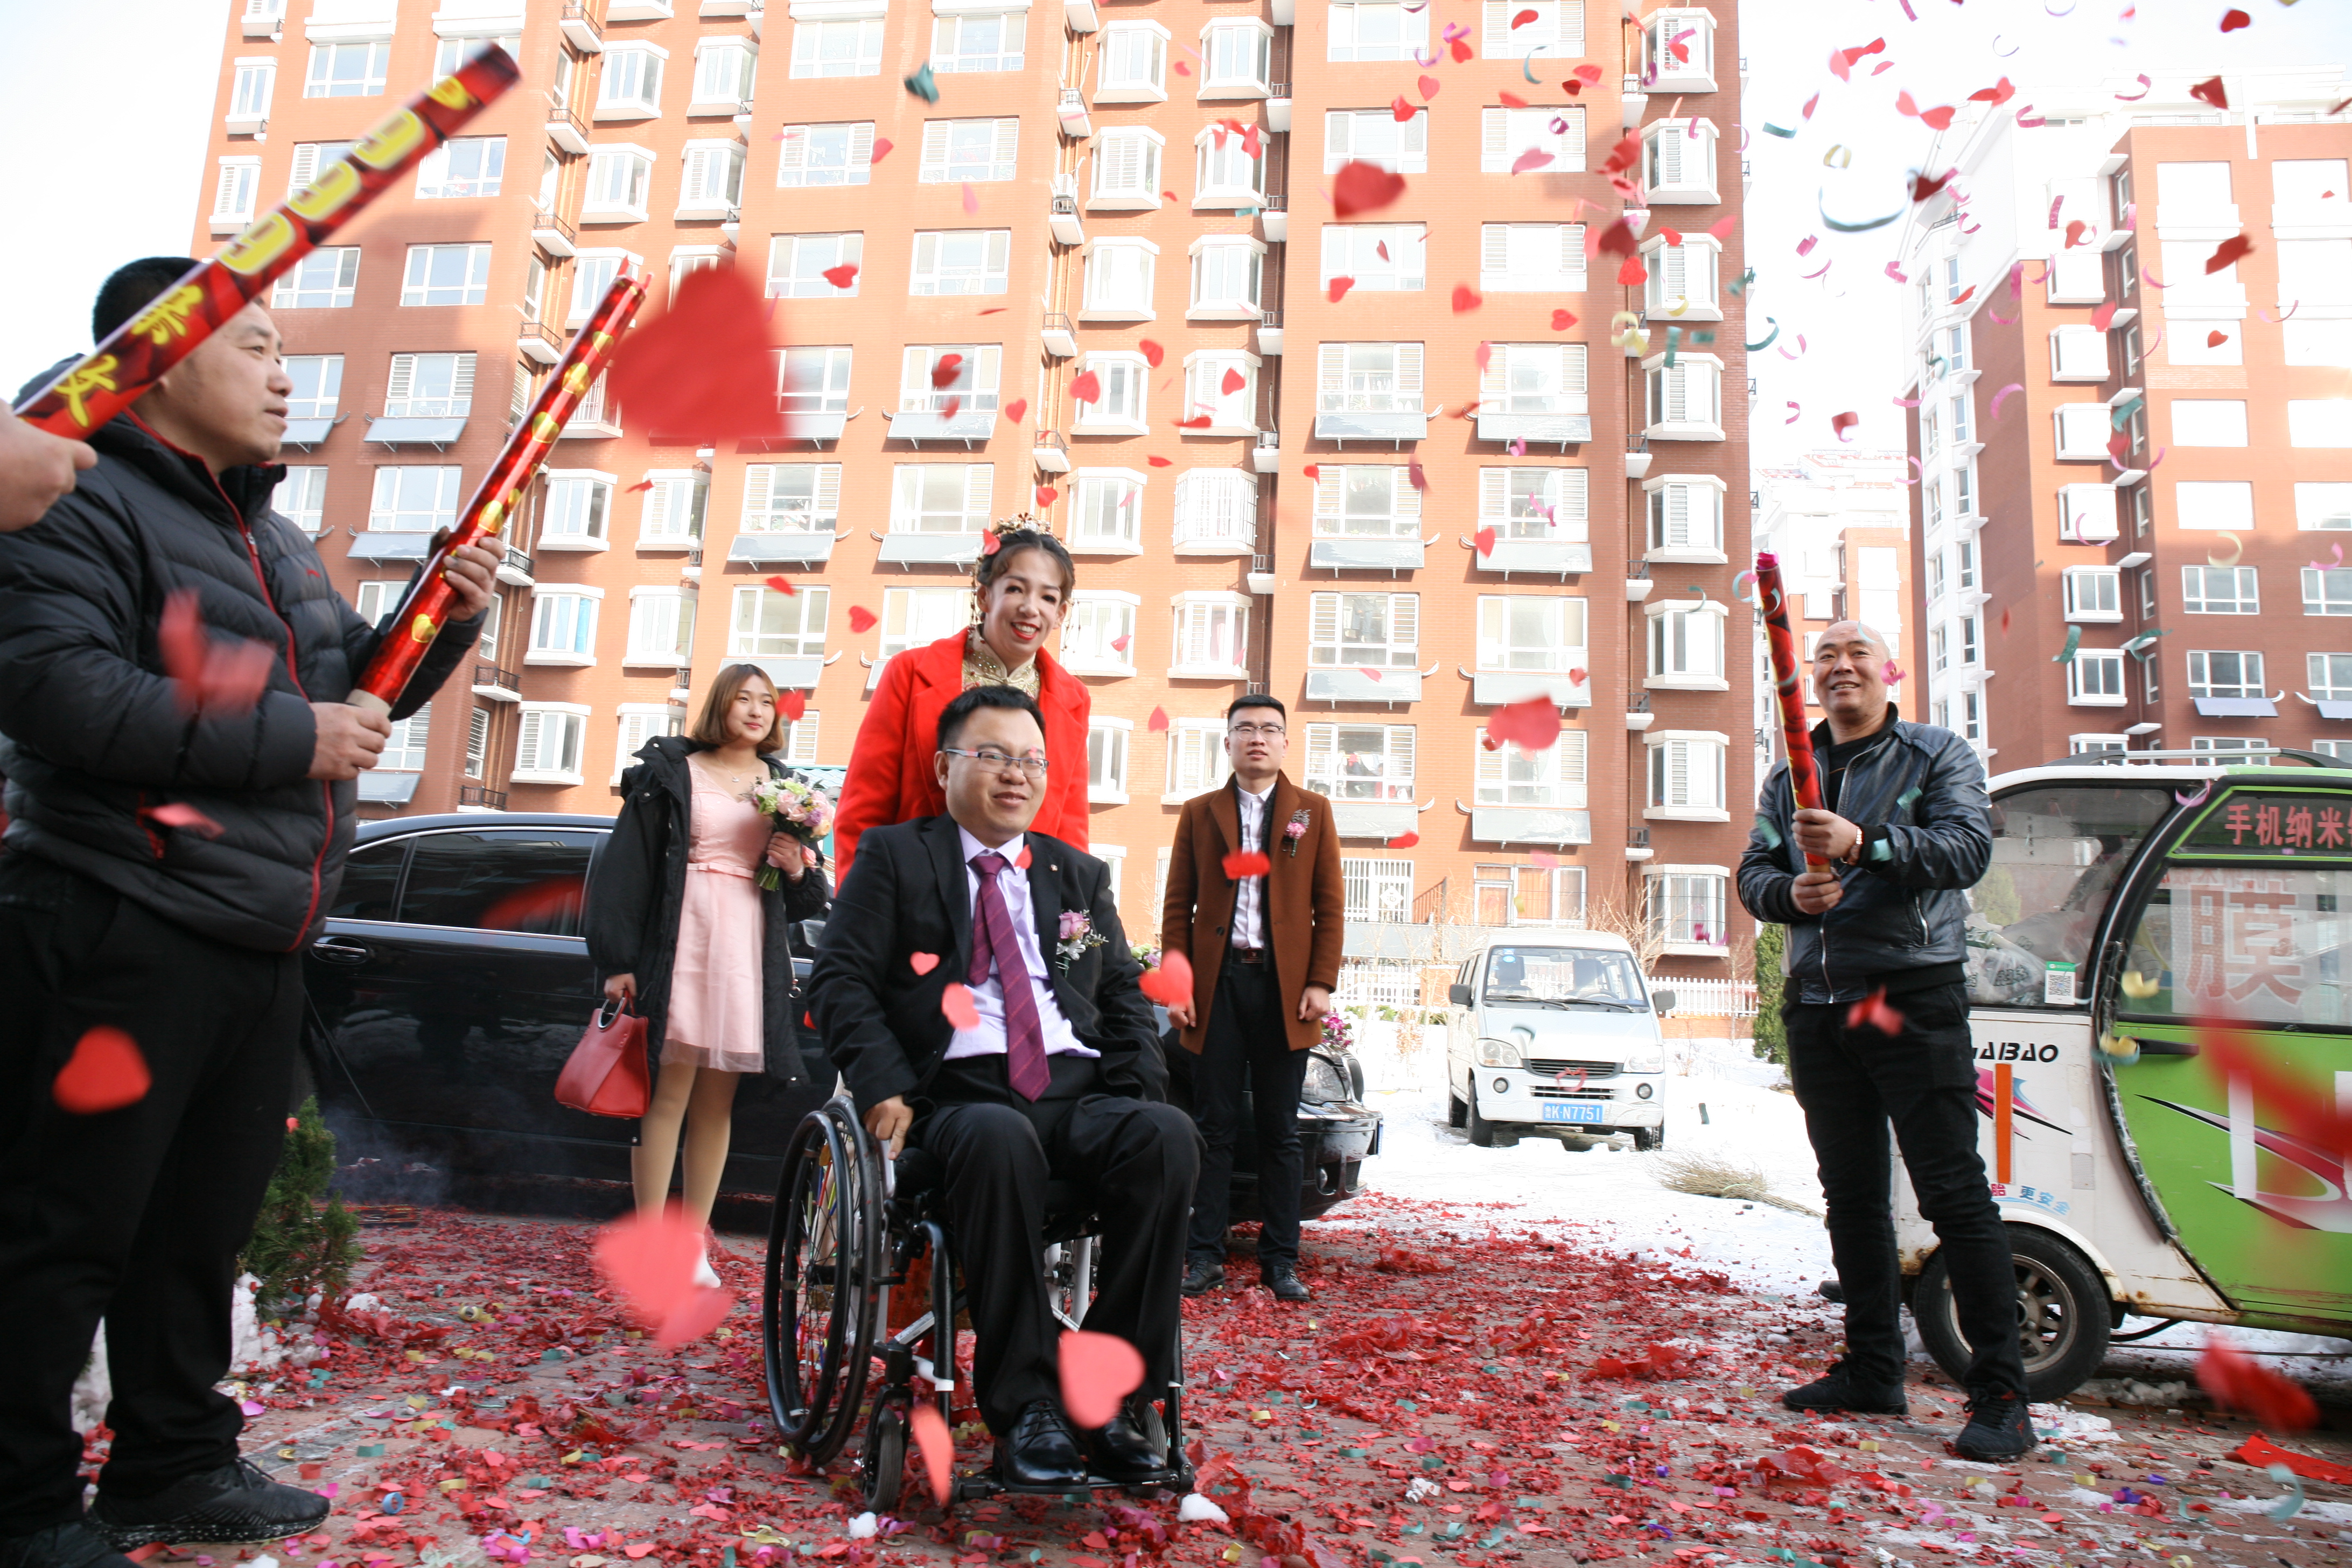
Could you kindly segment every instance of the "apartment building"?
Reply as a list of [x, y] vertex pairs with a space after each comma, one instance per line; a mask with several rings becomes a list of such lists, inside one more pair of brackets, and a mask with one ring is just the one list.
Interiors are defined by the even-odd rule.
[[[1918, 646], [1911, 578], [1912, 557], [1908, 466], [1904, 454], [1891, 451], [1831, 450], [1804, 453], [1794, 463], [1760, 467], [1757, 471], [1755, 548], [1778, 556], [1801, 653], [1809, 659], [1817, 637], [1832, 624], [1850, 617], [1867, 623], [1887, 639], [1896, 670], [1890, 690], [1904, 716], [1921, 721]], [[1760, 623], [1756, 644], [1756, 746], [1759, 780], [1782, 754], [1779, 716]], [[1805, 683], [1810, 718], [1817, 723], [1822, 714], [1809, 680]]]
[[[1621, 12], [1596, 0], [1493, 0], [1468, 28], [1395, 0], [232, 0], [202, 244], [225, 239], [433, 71], [496, 37], [522, 63], [525, 83], [275, 291], [299, 391], [283, 509], [316, 532], [339, 586], [374, 615], [480, 476], [575, 323], [624, 261], [653, 272], [655, 305], [694, 268], [756, 268], [773, 301], [787, 438], [718, 446], [592, 395], [510, 537], [501, 609], [471, 675], [404, 727], [367, 788], [374, 810], [614, 810], [616, 774], [647, 734], [679, 726], [717, 668], [749, 658], [804, 700], [789, 757], [843, 765], [885, 660], [967, 623], [971, 565], [991, 521], [1034, 511], [1071, 545], [1080, 579], [1056, 653], [1093, 690], [1092, 836], [1139, 932], [1151, 931], [1178, 803], [1222, 780], [1222, 710], [1254, 689], [1290, 705], [1292, 775], [1339, 802], [1358, 952], [1388, 952], [1372, 925], [1575, 923], [1603, 909], [1646, 910], [1669, 970], [1720, 973], [1737, 916], [1727, 889], [1753, 778], [1726, 652], [1751, 637], [1729, 582], [1747, 552], [1744, 367], [1736, 14], [1728, 5]], [[1568, 728], [1555, 751], [1483, 750], [1486, 715], [1531, 695], [1559, 702]], [[1401, 197], [1340, 221], [1328, 192], [1349, 159], [1402, 174]]]
[[2352, 186], [2341, 68], [2331, 65], [2226, 72], [2219, 94], [2179, 73], [2158, 79], [2136, 102], [2137, 80], [2020, 93], [2048, 122], [2021, 127], [2011, 110], [1978, 110], [1951, 127], [1928, 164], [1958, 167], [1960, 201], [1937, 197], [1903, 231], [1899, 266], [1907, 276], [1912, 447], [1923, 468], [1916, 557], [1929, 716], [1967, 734], [1999, 771], [2097, 751], [2227, 752], [2284, 747], [2352, 756], [2352, 568], [2342, 550], [2352, 527]]

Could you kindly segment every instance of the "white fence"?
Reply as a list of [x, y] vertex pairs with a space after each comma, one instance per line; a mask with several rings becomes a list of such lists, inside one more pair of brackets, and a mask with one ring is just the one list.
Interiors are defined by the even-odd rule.
[[1689, 1017], [1751, 1017], [1757, 1011], [1757, 989], [1753, 984], [1728, 981], [1653, 975], [1650, 982], [1654, 989], [1672, 989], [1675, 994], [1675, 1016]]

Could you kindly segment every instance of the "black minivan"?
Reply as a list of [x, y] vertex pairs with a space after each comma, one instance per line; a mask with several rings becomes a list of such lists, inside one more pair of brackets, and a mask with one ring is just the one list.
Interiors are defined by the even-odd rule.
[[[305, 954], [310, 1011], [302, 1067], [339, 1141], [341, 1159], [429, 1163], [475, 1173], [626, 1179], [635, 1122], [575, 1112], [556, 1103], [553, 1086], [600, 999], [580, 921], [593, 858], [613, 819], [583, 815], [499, 813], [403, 817], [362, 824], [323, 932]], [[1376, 1151], [1380, 1117], [1361, 1105], [1361, 1069], [1344, 1053], [1327, 1053], [1330, 1072], [1309, 1074], [1308, 1103], [1302, 1104], [1307, 1215], [1322, 1214], [1356, 1191], [1362, 1159]], [[740, 1083], [726, 1188], [772, 1194], [793, 1127], [832, 1091], [833, 1073], [809, 1043], [812, 1083], [797, 1087], [754, 1076]], [[1236, 1216], [1255, 1214], [1254, 1180], [1246, 1150], [1236, 1151]]]

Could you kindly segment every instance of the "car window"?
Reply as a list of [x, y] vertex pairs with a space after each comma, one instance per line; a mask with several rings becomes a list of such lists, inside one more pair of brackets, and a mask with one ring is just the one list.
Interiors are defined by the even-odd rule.
[[2126, 1018], [2230, 1020], [2340, 1027], [2352, 1024], [2352, 946], [2340, 913], [2352, 891], [2352, 871], [2274, 863], [2257, 866], [2169, 865], [2137, 920], [2121, 981], [2118, 1008]]
[[1969, 892], [1966, 931], [1969, 994], [1973, 1003], [2008, 1006], [2077, 1005], [2088, 999], [2077, 981], [2109, 897], [2139, 846], [2173, 804], [2168, 790], [2149, 786], [2062, 784], [2030, 786], [2007, 793], [1991, 805], [1992, 852], [1986, 874]]
[[403, 837], [356, 847], [348, 855], [334, 902], [328, 907], [329, 918], [387, 921], [392, 917], [401, 868], [410, 840]]
[[1585, 1001], [1640, 1005], [1644, 1002], [1640, 981], [1631, 958], [1624, 953], [1601, 950], [1531, 945], [1490, 948], [1483, 1001], [1490, 1003], [1541, 1003]]
[[573, 936], [581, 933], [582, 892], [592, 853], [604, 835], [596, 831], [517, 827], [431, 833], [417, 836], [398, 916], [405, 923]]

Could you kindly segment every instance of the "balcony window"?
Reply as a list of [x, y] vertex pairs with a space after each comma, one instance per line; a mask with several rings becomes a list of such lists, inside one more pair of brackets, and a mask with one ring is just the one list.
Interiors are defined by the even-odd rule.
[[1653, 731], [1643, 735], [1649, 756], [1645, 817], [1684, 820], [1727, 820], [1725, 775], [1728, 740], [1724, 734], [1702, 731]]
[[709, 475], [694, 470], [652, 470], [646, 478], [638, 544], [640, 548], [681, 549], [701, 538], [706, 515]]
[[2182, 567], [2184, 612], [2189, 614], [2259, 615], [2258, 569], [2252, 566], [2221, 567], [2192, 565]]
[[800, 585], [793, 595], [785, 595], [761, 584], [737, 585], [733, 593], [728, 649], [730, 658], [771, 659], [824, 658], [826, 652], [830, 590], [823, 586]]
[[1174, 658], [1170, 673], [1172, 677], [1227, 679], [1245, 678], [1250, 604], [1246, 595], [1223, 591], [1200, 591], [1177, 595], [1174, 605]]
[[1399, 802], [1411, 803], [1414, 798], [1414, 726], [1408, 725], [1309, 723], [1304, 726], [1307, 750], [1305, 786], [1333, 800]]
[[631, 222], [646, 220], [654, 156], [649, 150], [629, 145], [599, 145], [591, 155], [581, 214], [582, 222]]
[[575, 328], [585, 322], [608, 289], [625, 260], [635, 261], [635, 257], [618, 251], [582, 251], [573, 265], [569, 313], [566, 324]]
[[541, 588], [534, 589], [530, 638], [526, 663], [593, 664], [602, 591]]
[[1642, 173], [1650, 202], [1659, 205], [1712, 205], [1719, 201], [1716, 128], [1710, 121], [1701, 119], [1659, 121], [1643, 129]]
[[1097, 100], [1102, 104], [1164, 100], [1169, 34], [1159, 23], [1144, 21], [1109, 22], [1103, 26], [1097, 62]]
[[2174, 521], [2181, 529], [2222, 530], [2246, 533], [2256, 525], [2251, 481], [2180, 481], [2174, 483]]
[[1417, 669], [1419, 595], [1408, 594], [1311, 594], [1309, 666], [1334, 668]]
[[274, 89], [276, 61], [266, 58], [251, 58], [236, 61], [227, 121], [230, 131], [257, 130], [268, 120]]
[[1721, 362], [1711, 355], [1679, 354], [1675, 365], [1664, 365], [1663, 354], [1644, 363], [1650, 435], [1669, 439], [1721, 439]]
[[653, 736], [682, 733], [683, 717], [667, 703], [625, 703], [618, 705], [614, 758], [609, 782], [617, 786], [623, 773], [633, 764]]
[[919, 179], [923, 183], [989, 183], [1013, 180], [1017, 164], [1019, 121], [1017, 117], [928, 121], [925, 124]]
[[2168, 316], [2209, 310], [2221, 313], [2224, 319], [2235, 320], [2247, 301], [2234, 262], [2209, 274], [2204, 269], [2218, 242], [2217, 238], [2160, 241], [2158, 260], [2167, 288], [2163, 293], [2163, 306]]
[[1136, 595], [1103, 590], [1079, 590], [1073, 593], [1061, 632], [1059, 657], [1064, 666], [1077, 674], [1133, 674], [1136, 665], [1133, 641], [1140, 601]]
[[1320, 252], [1321, 282], [1327, 289], [1334, 278], [1347, 277], [1353, 291], [1418, 291], [1425, 287], [1425, 225], [1332, 225], [1322, 226]]
[[629, 624], [624, 660], [625, 664], [683, 667], [690, 660], [694, 618], [694, 598], [683, 589], [639, 586], [631, 590]]
[[451, 140], [426, 155], [419, 164], [416, 195], [421, 199], [451, 199], [497, 196], [500, 194], [507, 142], [505, 137], [467, 137]]
[[758, 464], [747, 468], [745, 500], [740, 526], [744, 532], [834, 532], [838, 522], [841, 464]]
[[1091, 353], [1082, 357], [1081, 371], [1095, 377], [1099, 392], [1094, 401], [1076, 403], [1072, 428], [1078, 432], [1142, 433], [1147, 429], [1146, 395], [1150, 382], [1150, 366], [1140, 353], [1120, 351]]
[[347, 156], [352, 144], [349, 142], [313, 142], [296, 143], [293, 150], [287, 194], [290, 198], [312, 184], [321, 170], [330, 168]]
[[1329, 174], [1351, 161], [1367, 162], [1392, 173], [1410, 174], [1427, 172], [1429, 114], [1427, 108], [1414, 108], [1409, 119], [1400, 122], [1389, 108], [1374, 110], [1327, 111], [1323, 172]]
[[1327, 28], [1327, 58], [1333, 62], [1403, 60], [1426, 48], [1429, 36], [1429, 8], [1425, 5], [1409, 7], [1393, 0], [1339, 0], [1328, 7]]
[[782, 128], [777, 185], [791, 188], [869, 184], [875, 124], [869, 121], [791, 125]]
[[829, 234], [778, 235], [772, 237], [766, 289], [770, 298], [837, 298], [856, 296], [860, 279], [856, 272], [848, 273], [845, 283], [837, 283], [824, 274], [857, 265], [862, 261], [862, 233], [833, 233]]
[[1585, 39], [1582, 7], [1573, 0], [1483, 0], [1480, 58], [1501, 59], [1522, 58], [1539, 55], [1575, 59], [1585, 52]]
[[1481, 725], [1474, 735], [1475, 804], [1479, 806], [1556, 810], [1587, 809], [1588, 735], [1581, 729], [1563, 728], [1555, 745], [1532, 753], [1516, 744], [1505, 743], [1487, 750], [1488, 731]]
[[1587, 267], [1584, 252], [1585, 229], [1581, 224], [1486, 224], [1481, 226], [1481, 290], [1490, 292], [1583, 292], [1587, 287]]
[[1328, 538], [1418, 538], [1422, 521], [1421, 492], [1412, 486], [1408, 468], [1382, 466], [1341, 466], [1323, 464], [1316, 482], [1315, 537]]
[[1089, 720], [1087, 749], [1088, 803], [1121, 805], [1128, 803], [1129, 757], [1131, 721], [1097, 715]]
[[1199, 436], [1248, 435], [1256, 433], [1256, 383], [1261, 363], [1255, 355], [1230, 350], [1202, 350], [1186, 356], [1184, 421], [1207, 420], [1206, 425], [1182, 424], [1179, 426]]
[[1727, 950], [1729, 940], [1726, 913], [1728, 876], [1722, 868], [1707, 867], [1666, 867], [1644, 870], [1650, 934], [1670, 953], [1717, 955]]
[[635, 43], [613, 46], [604, 50], [594, 115], [598, 121], [652, 118], [661, 113], [659, 100], [667, 52], [652, 44]]
[[1203, 469], [1191, 470], [1178, 478], [1174, 489], [1172, 542], [1180, 553], [1246, 553], [1254, 550], [1256, 535], [1258, 490], [1255, 475], [1239, 469]]
[[1646, 481], [1649, 552], [1661, 558], [1722, 560], [1724, 493], [1722, 481], [1704, 476], [1668, 476]]
[[1648, 625], [1648, 687], [1726, 689], [1724, 654], [1727, 606], [1708, 601], [1670, 600], [1646, 606]]
[[705, 38], [697, 45], [696, 65], [690, 107], [730, 113], [752, 100], [755, 89], [758, 48], [751, 40], [739, 37]]
[[2306, 656], [2308, 695], [2316, 700], [2352, 701], [2352, 653], [2313, 653]]
[[885, 588], [879, 654], [883, 661], [908, 648], [921, 647], [967, 628], [972, 620], [973, 593], [968, 586], [950, 587]]
[[389, 39], [312, 44], [310, 47], [304, 95], [307, 99], [379, 96], [384, 92], [388, 72], [390, 47]]
[[895, 532], [981, 533], [990, 523], [993, 468], [988, 464], [904, 464], [895, 467], [891, 529]]
[[486, 301], [492, 246], [488, 244], [409, 246], [401, 302], [403, 306], [479, 305]]
[[510, 783], [580, 785], [583, 741], [589, 710], [582, 704], [524, 703], [520, 706], [515, 759]]
[[2122, 706], [2125, 701], [2125, 655], [2119, 650], [2080, 649], [2067, 666], [2068, 702], [2076, 705]]
[[322, 526], [328, 468], [317, 466], [288, 467], [284, 477], [273, 491], [271, 507], [306, 533], [317, 534]]
[[1140, 550], [1140, 515], [1146, 476], [1123, 468], [1076, 470], [1072, 482], [1073, 510], [1069, 545], [1075, 550], [1095, 549], [1127, 554]]
[[1252, 156], [1248, 142], [1225, 127], [1213, 125], [1202, 130], [1195, 139], [1196, 186], [1192, 205], [1196, 208], [1220, 207], [1255, 208], [1265, 202], [1265, 164], [1262, 156]]
[[1157, 207], [1161, 200], [1159, 184], [1164, 142], [1159, 133], [1142, 126], [1108, 128], [1096, 137], [1093, 187], [1089, 205], [1112, 210], [1139, 210]]
[[1198, 92], [1199, 100], [1262, 99], [1270, 94], [1273, 27], [1253, 16], [1213, 20], [1201, 30], [1202, 71]]
[[1480, 671], [1562, 673], [1582, 667], [1587, 645], [1587, 603], [1582, 597], [1520, 595], [1480, 595], [1476, 605], [1476, 667]]
[[1478, 521], [1481, 529], [1493, 527], [1498, 538], [1584, 542], [1588, 539], [1589, 472], [1581, 468], [1486, 468], [1479, 470], [1480, 493]]
[[1230, 759], [1224, 748], [1224, 721], [1221, 720], [1179, 720], [1173, 721], [1168, 733], [1168, 771], [1163, 803], [1176, 804], [1213, 788], [1221, 787], [1231, 773]]
[[232, 232], [247, 226], [253, 218], [260, 176], [260, 159], [238, 156], [220, 159], [210, 226], [217, 232]]
[[993, 411], [999, 405], [1003, 345], [961, 343], [939, 345], [909, 345], [903, 350], [898, 412], [945, 413], [952, 403], [961, 410]]
[[1586, 382], [1587, 349], [1582, 343], [1494, 343], [1480, 382], [1478, 408], [1481, 414], [1575, 416], [1588, 413]]
[[289, 355], [282, 362], [292, 385], [286, 417], [292, 420], [332, 419], [337, 413], [343, 364], [343, 355]]
[[2067, 621], [2090, 623], [2118, 622], [2122, 619], [2120, 572], [2114, 567], [2075, 567], [2065, 569], [2062, 574], [2064, 615]]
[[1331, 413], [1423, 413], [1423, 344], [1417, 342], [1324, 342], [1319, 348], [1318, 412]]
[[817, 20], [794, 23], [792, 73], [793, 78], [861, 77], [879, 75], [887, 18], [877, 16]]
[[1149, 321], [1154, 317], [1152, 299], [1159, 247], [1151, 241], [1137, 238], [1094, 240], [1086, 258], [1081, 320]]
[[1549, 158], [1549, 162], [1530, 164], [1528, 171], [1553, 174], [1581, 171], [1585, 168], [1584, 110], [1580, 105], [1524, 108], [1486, 107], [1481, 110], [1481, 170], [1486, 173], [1508, 174], [1525, 155], [1534, 152]]
[[1645, 287], [1645, 312], [1649, 317], [1680, 321], [1711, 321], [1722, 319], [1718, 283], [1720, 250], [1710, 236], [1686, 236], [1680, 244], [1655, 243], [1643, 251], [1647, 276]]
[[2107, 354], [2107, 334], [2088, 325], [2053, 328], [2050, 334], [2052, 378], [2063, 382], [2101, 382], [2109, 375]]
[[461, 418], [469, 415], [477, 356], [471, 353], [393, 355], [385, 398], [384, 414], [389, 418]]
[[1024, 68], [1026, 10], [1007, 11], [938, 16], [934, 20], [930, 63], [936, 74], [1019, 71]]
[[607, 518], [616, 483], [616, 476], [590, 470], [551, 470], [537, 549], [603, 548], [606, 538]]
[[2055, 456], [2062, 460], [2102, 460], [2108, 457], [2108, 445], [2112, 432], [2110, 410], [2103, 404], [2064, 405], [2053, 411], [2056, 446]]
[[786, 414], [810, 414], [845, 413], [848, 407], [849, 387], [854, 352], [849, 346], [796, 347], [776, 351], [779, 410]]
[[2187, 655], [2189, 692], [2190, 699], [2258, 699], [2267, 696], [2263, 679], [2263, 654], [2255, 651], [2220, 651], [2192, 650]]
[[2302, 571], [2304, 612], [2307, 616], [2333, 616], [2352, 615], [2352, 568], [2328, 568], [2306, 566]]
[[915, 296], [1003, 294], [1009, 290], [1009, 258], [1012, 232], [1006, 228], [916, 232], [908, 292]]
[[682, 152], [684, 165], [677, 217], [725, 217], [740, 206], [746, 154], [742, 144], [730, 141], [696, 141], [688, 142]]
[[1194, 242], [1192, 250], [1192, 280], [1190, 308], [1194, 312], [1255, 318], [1260, 310], [1265, 246], [1247, 237], [1209, 237]]
[[360, 247], [322, 247], [303, 258], [276, 281], [270, 296], [270, 310], [352, 307], [361, 255]]
[[457, 466], [383, 466], [376, 468], [368, 524], [370, 531], [430, 532], [439, 528], [454, 526], [459, 500], [460, 468]]

